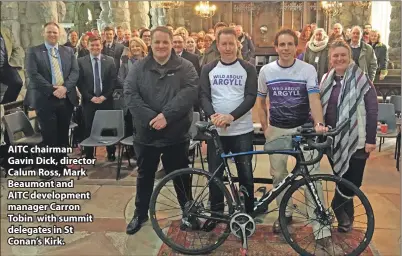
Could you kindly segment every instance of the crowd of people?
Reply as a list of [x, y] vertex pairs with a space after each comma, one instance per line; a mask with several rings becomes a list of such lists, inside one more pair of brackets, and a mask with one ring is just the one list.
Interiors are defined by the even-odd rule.
[[[131, 31], [121, 28], [105, 27], [101, 34], [96, 28], [80, 37], [76, 31], [69, 31], [69, 41], [64, 45], [59, 45], [59, 24], [52, 22], [44, 24], [44, 43], [28, 49], [26, 56], [26, 70], [29, 80], [26, 100], [28, 105], [35, 110], [43, 138], [43, 145], [68, 147], [69, 125], [74, 111], [80, 111], [84, 131], [81, 140], [90, 134], [95, 111], [113, 109], [113, 92], [117, 89], [123, 89], [126, 136], [133, 135], [134, 145], [131, 150], [137, 159], [138, 173], [134, 215], [127, 227], [127, 234], [135, 234], [148, 219], [149, 203], [159, 162], [163, 162], [166, 173], [188, 166], [189, 131], [194, 110], [200, 112], [202, 117], [211, 121], [218, 129], [224, 151], [235, 153], [253, 150], [253, 123], [251, 111], [256, 102], [261, 125], [268, 142], [280, 136], [289, 134], [305, 123], [313, 122], [316, 132], [324, 132], [350, 118], [351, 122], [348, 131], [335, 139], [334, 151], [330, 162], [336, 174], [345, 177], [360, 188], [367, 158], [375, 148], [378, 104], [373, 82], [376, 77], [381, 80], [387, 75], [387, 48], [381, 41], [380, 33], [367, 24], [363, 30], [358, 25], [344, 31], [342, 25], [337, 23], [329, 34], [314, 24], [306, 25], [300, 33], [290, 29], [282, 29], [275, 34], [274, 45], [279, 59], [263, 66], [258, 75], [254, 61], [255, 47], [249, 34], [245, 33], [241, 25], [219, 22], [207, 32], [189, 32], [183, 27], [174, 29], [170, 24], [150, 30], [146, 28]], [[353, 224], [353, 201], [343, 202], [354, 194], [343, 188], [338, 188], [332, 203], [339, 224], [338, 229], [349, 233]], [[251, 159], [249, 155], [234, 158], [241, 184], [249, 191], [245, 201], [246, 212], [252, 213], [254, 203], [254, 186]], [[275, 185], [279, 184], [287, 174], [287, 157], [270, 154], [270, 171]], [[220, 165], [221, 159], [216, 154], [215, 143], [208, 143], [208, 156], [209, 170], [213, 173]], [[190, 182], [179, 183], [175, 182], [174, 186], [180, 203], [183, 208]], [[211, 206], [216, 211], [223, 211], [221, 204], [223, 198], [218, 189], [211, 188]], [[322, 246], [329, 246], [330, 230], [325, 230], [315, 237]], [[108, 161], [115, 161], [115, 147], [108, 147]], [[84, 148], [86, 158], [94, 158], [93, 148]], [[204, 228], [212, 231], [218, 223], [211, 221]], [[278, 219], [274, 224], [274, 232], [281, 232]], [[286, 216], [288, 224], [292, 223], [292, 216], [290, 211]], [[315, 165], [312, 173], [320, 173], [319, 165]], [[195, 218], [192, 225], [195, 230], [200, 227]], [[216, 177], [221, 180], [224, 170], [220, 169]], [[59, 165], [48, 168], [60, 169], [64, 167]]]

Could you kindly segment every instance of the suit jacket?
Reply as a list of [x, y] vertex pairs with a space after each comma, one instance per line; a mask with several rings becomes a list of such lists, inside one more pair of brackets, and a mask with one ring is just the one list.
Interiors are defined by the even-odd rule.
[[[49, 107], [50, 100], [56, 98], [53, 94], [54, 90], [52, 83], [51, 63], [48, 56], [48, 52], [45, 43], [28, 49], [26, 61], [26, 69], [29, 81], [27, 96], [29, 99], [29, 105], [35, 109], [39, 109], [43, 107]], [[74, 106], [78, 106], [78, 98], [76, 90], [76, 84], [78, 79], [79, 73], [77, 61], [72, 48], [68, 47], [59, 44], [58, 48], [61, 60], [64, 81], [64, 85], [67, 89], [67, 98]]]
[[181, 57], [182, 57], [187, 60], [191, 62], [194, 66], [198, 74], [199, 76], [201, 72], [201, 70], [199, 62], [199, 57], [196, 55], [186, 51], [187, 50], [183, 50]]
[[[79, 77], [78, 81], [77, 86], [82, 96], [82, 102], [83, 108], [91, 104], [91, 98], [95, 97], [94, 90], [94, 78], [92, 65], [90, 55], [88, 55], [78, 59], [79, 73]], [[101, 104], [111, 104], [111, 107], [113, 107], [113, 99], [112, 95], [117, 81], [117, 73], [113, 57], [101, 54], [101, 71], [102, 91], [102, 95], [107, 99]]]
[[[23, 49], [20, 45], [18, 45], [11, 33], [11, 31], [7, 28], [5, 26], [1, 25], [0, 30], [1, 28], [1, 33], [5, 43], [5, 46], [7, 54], [7, 59], [9, 66], [16, 68], [20, 77], [23, 82], [23, 84], [25, 85], [25, 81], [24, 66], [25, 53]], [[26, 88], [23, 85], [23, 88], [21, 88], [20, 95], [17, 100], [23, 100], [25, 97], [26, 92]]]
[[121, 44], [114, 41], [112, 47], [112, 51], [114, 52], [109, 52], [109, 51], [105, 46], [106, 42], [103, 43], [103, 47], [102, 52], [103, 55], [107, 55], [114, 58], [114, 60], [116, 68], [116, 75], [120, 67], [120, 60], [125, 47]]

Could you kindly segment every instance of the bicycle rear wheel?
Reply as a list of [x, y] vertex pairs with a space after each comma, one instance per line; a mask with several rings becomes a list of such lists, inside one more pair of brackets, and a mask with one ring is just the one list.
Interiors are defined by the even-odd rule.
[[[356, 256], [362, 254], [367, 248], [372, 238], [374, 230], [374, 217], [373, 210], [367, 198], [361, 190], [352, 183], [335, 175], [314, 175], [309, 176], [317, 191], [317, 195], [324, 208], [325, 215], [319, 210], [307, 186], [306, 178], [299, 180], [290, 187], [285, 194], [281, 202], [279, 212], [279, 216], [282, 232], [289, 245], [298, 253], [302, 255], [343, 255]], [[342, 197], [342, 203], [336, 202], [334, 197], [335, 193], [339, 199], [339, 187], [352, 192], [355, 196], [347, 198]], [[351, 225], [351, 229], [344, 231], [341, 228], [345, 220], [350, 220]], [[285, 216], [292, 212], [292, 222], [287, 225], [287, 220]]]
[[[197, 255], [209, 253], [218, 248], [227, 238], [230, 234], [230, 216], [234, 213], [234, 208], [232, 202], [232, 198], [222, 181], [215, 178], [211, 180], [211, 174], [203, 170], [191, 168], [176, 170], [165, 177], [159, 182], [155, 188], [150, 201], [150, 216], [153, 228], [160, 239], [173, 250], [183, 254], [193, 255]], [[209, 189], [212, 183], [220, 190], [223, 195], [222, 212], [212, 212], [212, 206], [208, 205], [209, 195]], [[227, 223], [222, 222], [217, 224], [215, 228], [211, 231], [202, 230], [202, 228], [206, 222], [211, 220], [211, 216], [227, 219]], [[177, 187], [177, 184], [186, 184], [190, 184], [191, 189], [185, 193], [185, 202], [179, 199], [183, 189]]]

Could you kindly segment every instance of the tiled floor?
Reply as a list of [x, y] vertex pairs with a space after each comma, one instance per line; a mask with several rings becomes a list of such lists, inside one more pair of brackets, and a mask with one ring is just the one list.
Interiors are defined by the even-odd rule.
[[[65, 238], [66, 246], [9, 246], [6, 239], [12, 235], [7, 234], [7, 229], [10, 225], [7, 220], [7, 184], [3, 177], [2, 181], [1, 216], [1, 255], [8, 256], [38, 255], [57, 256], [116, 255], [130, 255], [141, 256], [156, 255], [161, 247], [161, 242], [153, 230], [149, 221], [135, 236], [126, 236], [125, 231], [126, 225], [132, 216], [134, 208], [136, 173], [132, 168], [123, 168], [120, 181], [115, 180], [116, 171], [115, 165], [100, 162], [89, 172], [89, 176], [75, 181], [74, 189], [62, 189], [66, 191], [89, 191], [93, 194], [91, 200], [84, 200], [73, 202], [81, 204], [81, 210], [77, 212], [62, 213], [73, 215], [93, 214], [95, 218], [93, 223], [84, 223], [74, 224], [75, 233], [71, 235], [60, 235]], [[380, 255], [400, 255], [400, 173], [396, 172], [395, 163], [393, 158], [394, 140], [388, 140], [380, 152], [376, 151], [369, 159], [365, 170], [364, 183], [362, 189], [369, 199], [374, 210], [375, 218], [375, 231], [372, 244]], [[255, 177], [269, 177], [269, 162], [268, 157], [259, 155], [257, 159], [257, 167], [254, 173]], [[321, 171], [325, 173], [330, 172], [329, 165], [325, 158], [321, 163]], [[277, 213], [273, 213], [265, 217], [264, 222], [272, 223], [276, 217]], [[289, 159], [289, 166], [294, 165], [294, 160]], [[60, 226], [68, 225], [68, 223], [56, 223]], [[35, 222], [30, 224], [24, 226], [35, 226]], [[45, 224], [45, 226], [52, 226], [52, 224]], [[46, 189], [37, 189], [41, 191]]]

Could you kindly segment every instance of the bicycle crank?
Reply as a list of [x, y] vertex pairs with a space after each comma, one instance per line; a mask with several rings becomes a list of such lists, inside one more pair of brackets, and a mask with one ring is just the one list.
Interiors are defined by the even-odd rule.
[[256, 225], [254, 219], [249, 215], [245, 213], [236, 213], [231, 219], [230, 223], [230, 227], [232, 234], [234, 234], [237, 238], [248, 237], [252, 236], [255, 232], [256, 228]]

